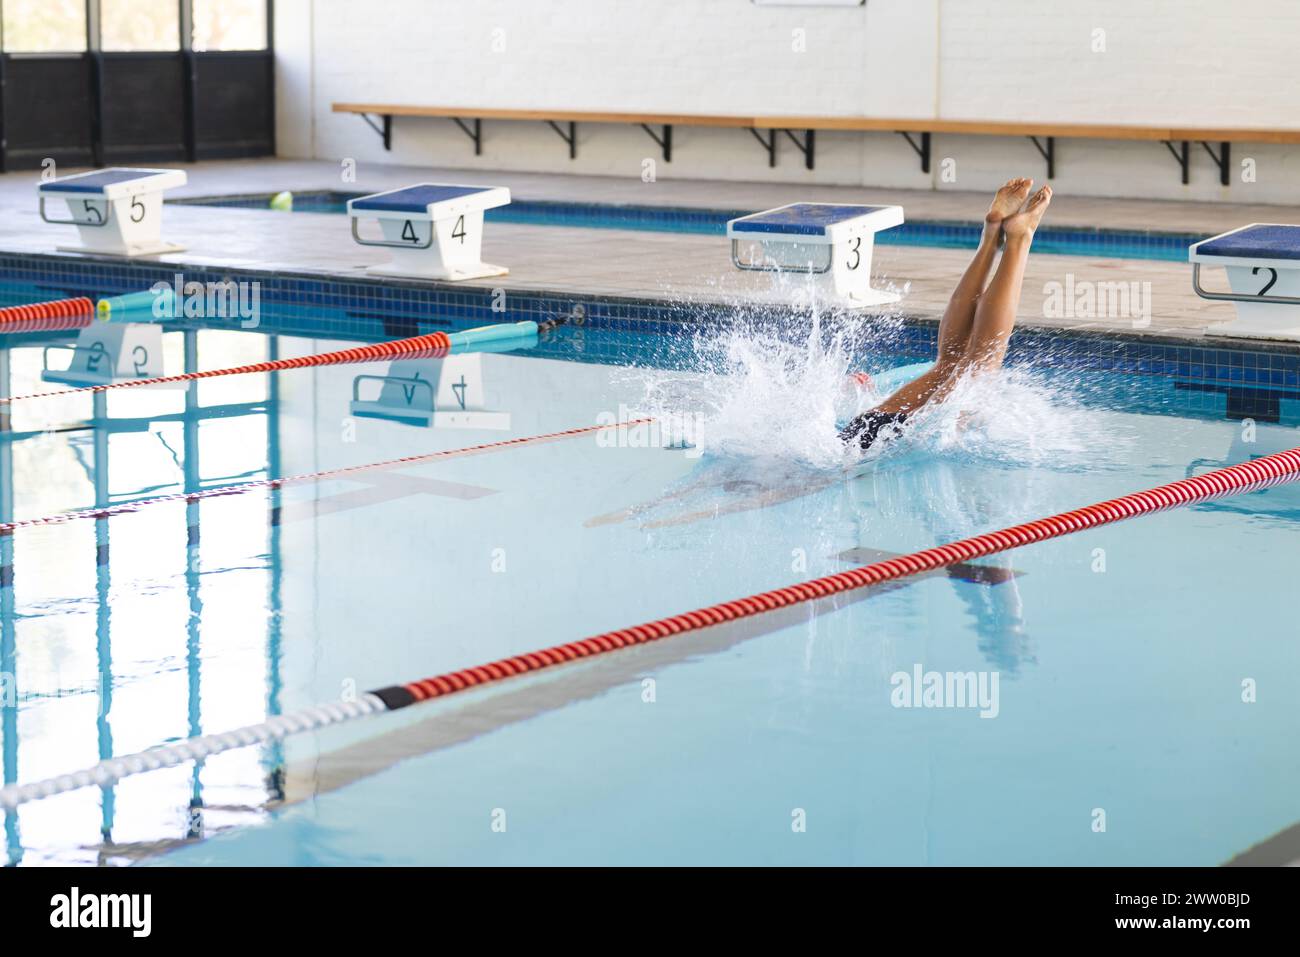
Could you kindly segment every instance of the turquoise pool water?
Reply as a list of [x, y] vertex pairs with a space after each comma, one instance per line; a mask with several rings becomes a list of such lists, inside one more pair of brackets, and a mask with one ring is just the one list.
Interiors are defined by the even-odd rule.
[[[753, 356], [715, 376], [652, 368], [661, 340], [585, 329], [583, 352], [627, 356], [609, 365], [517, 354], [482, 358], [483, 417], [466, 428], [428, 427], [352, 414], [354, 377], [389, 371], [376, 363], [204, 381], [189, 389], [26, 400], [15, 405], [0, 445], [0, 521], [283, 475], [301, 474], [584, 426], [656, 402], [701, 410], [715, 439], [700, 449], [665, 449], [662, 435], [601, 442], [591, 435], [207, 500], [146, 505], [133, 513], [0, 535], [0, 666], [9, 696], [0, 721], [4, 782], [37, 780], [119, 755], [733, 598], [1156, 485], [1230, 460], [1244, 424], [1197, 408], [1165, 377], [1055, 371], [1012, 376], [993, 424], [953, 437], [936, 421], [855, 474], [800, 462], [822, 447], [804, 434], [823, 406], [806, 398], [829, 374], [802, 369], [781, 383]], [[3, 817], [9, 863], [310, 864], [564, 863], [1045, 864], [1218, 864], [1296, 823], [1299, 651], [1290, 622], [1300, 488], [1282, 487], [1025, 547], [960, 571], [670, 640], [443, 701], [24, 805]], [[165, 334], [168, 371], [318, 353], [346, 343], [215, 329]], [[916, 671], [975, 675], [987, 695], [978, 707], [899, 707], [898, 691]], [[41, 379], [42, 339], [0, 344], [0, 388], [15, 396], [55, 388]], [[1256, 449], [1300, 445], [1290, 405], [1281, 423], [1256, 423]]]
[[[594, 204], [535, 201], [516, 198], [507, 206], [486, 211], [487, 221], [543, 226], [561, 226], [725, 235], [728, 220], [756, 212], [751, 209], [740, 210]], [[1207, 237], [1200, 234], [1148, 231], [1059, 228], [1048, 225], [1037, 230], [1034, 251], [1049, 254], [1186, 262], [1189, 245]], [[914, 221], [876, 234], [877, 244], [967, 249], [979, 239], [979, 224], [941, 221]], [[295, 195], [294, 212], [345, 214], [347, 201], [362, 193], [308, 192]], [[181, 203], [269, 210], [270, 194], [185, 199]]]

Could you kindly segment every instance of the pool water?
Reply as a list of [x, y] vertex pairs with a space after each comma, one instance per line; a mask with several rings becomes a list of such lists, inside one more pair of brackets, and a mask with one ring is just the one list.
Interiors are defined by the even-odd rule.
[[[486, 221], [528, 225], [725, 235], [728, 220], [752, 214], [755, 210], [713, 209], [541, 201], [513, 198], [511, 204], [486, 211]], [[1077, 256], [1186, 262], [1190, 245], [1207, 237], [1183, 232], [1069, 228], [1046, 225], [1036, 232], [1034, 252]], [[970, 248], [979, 240], [982, 224], [951, 221], [912, 221], [876, 234], [878, 244], [948, 248]], [[345, 214], [348, 200], [365, 194], [328, 191], [294, 194], [294, 212]], [[186, 204], [269, 210], [272, 194], [186, 198], [175, 202]]]
[[[1171, 380], [1156, 376], [1025, 370], [968, 401], [986, 412], [965, 432], [953, 416], [922, 424], [867, 465], [846, 471], [823, 457], [838, 402], [836, 357], [743, 349], [744, 335], [710, 344], [726, 361], [656, 369], [657, 337], [585, 329], [583, 350], [625, 359], [597, 364], [529, 354], [483, 356], [480, 369], [493, 428], [432, 428], [351, 414], [355, 376], [387, 371], [371, 363], [202, 381], [186, 391], [130, 391], [19, 401], [0, 449], [3, 521], [556, 432], [642, 411], [700, 410], [706, 442], [680, 449], [652, 431], [581, 436], [205, 500], [144, 505], [128, 515], [18, 530], [0, 538], [0, 665], [8, 686], [0, 733], [5, 783], [37, 780], [123, 754], [735, 598], [1150, 487], [1228, 461], [1245, 424], [1192, 408]], [[655, 643], [436, 702], [28, 804], [4, 816], [9, 863], [312, 864], [1220, 864], [1297, 822], [1300, 655], [1290, 618], [1300, 488], [1285, 486], [1064, 537], [932, 576]], [[206, 328], [166, 334], [168, 372], [324, 352], [347, 343]], [[974, 673], [983, 698], [960, 706], [898, 706], [915, 673]], [[17, 396], [57, 388], [41, 380], [42, 339], [0, 346], [0, 387]], [[1293, 419], [1254, 425], [1260, 450], [1300, 445]]]

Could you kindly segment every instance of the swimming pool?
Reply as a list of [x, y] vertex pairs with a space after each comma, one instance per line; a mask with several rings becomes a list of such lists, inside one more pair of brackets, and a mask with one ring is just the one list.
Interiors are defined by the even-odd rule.
[[[701, 449], [665, 449], [660, 434], [584, 435], [202, 500], [151, 504], [112, 518], [21, 529], [0, 538], [0, 664], [13, 698], [0, 723], [5, 782], [28, 781], [373, 688], [501, 658], [806, 579], [1159, 484], [1227, 461], [1245, 423], [1225, 417], [1219, 379], [1053, 365], [1012, 375], [1000, 416], [959, 439], [937, 422], [854, 477], [808, 463], [823, 446], [807, 440], [807, 423], [828, 415], [835, 361], [801, 361], [801, 329], [750, 353], [723, 332], [705, 338], [594, 327], [562, 330], [544, 350], [482, 358], [485, 407], [509, 418], [500, 428], [429, 428], [351, 414], [356, 376], [386, 371], [375, 363], [202, 381], [188, 390], [80, 395], [15, 403], [0, 451], [6, 521], [552, 433], [645, 409], [700, 411], [710, 432]], [[1292, 826], [1300, 652], [1285, 627], [1300, 496], [1287, 486], [1064, 537], [955, 570], [575, 664], [456, 697], [27, 804], [4, 815], [8, 862], [217, 864], [466, 863], [1215, 864]], [[351, 344], [322, 338], [197, 328], [165, 335], [169, 371], [313, 354]], [[979, 706], [895, 706], [915, 669], [980, 676]], [[3, 350], [7, 394], [40, 392], [43, 338], [29, 337]], [[1253, 427], [1259, 449], [1300, 445], [1291, 393]], [[912, 357], [874, 353], [868, 336], [850, 364], [880, 367]]]
[[[727, 221], [757, 212], [752, 209], [718, 209], [540, 201], [514, 198], [509, 205], [487, 210], [486, 221], [541, 226], [559, 226], [725, 235]], [[1035, 251], [1050, 254], [1186, 262], [1188, 246], [1204, 238], [1200, 234], [1153, 230], [1088, 229], [1048, 226], [1042, 227], [1035, 236]], [[976, 222], [914, 221], [877, 233], [874, 240], [879, 244], [947, 248], [968, 248], [977, 242], [982, 227]], [[336, 191], [309, 191], [294, 194], [294, 212], [346, 214], [347, 201], [366, 194]], [[268, 210], [273, 193], [188, 198], [171, 201], [183, 204]]]

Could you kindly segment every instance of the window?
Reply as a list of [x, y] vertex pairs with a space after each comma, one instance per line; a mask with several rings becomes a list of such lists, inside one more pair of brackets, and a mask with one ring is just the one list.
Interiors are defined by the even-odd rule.
[[229, 50], [261, 50], [267, 48], [267, 0], [193, 0], [193, 50], [198, 51]]
[[175, 51], [180, 47], [179, 4], [174, 0], [101, 0], [100, 15], [101, 49], [105, 51]]
[[87, 50], [86, 0], [3, 0], [3, 34], [5, 52], [13, 53], [81, 52]]

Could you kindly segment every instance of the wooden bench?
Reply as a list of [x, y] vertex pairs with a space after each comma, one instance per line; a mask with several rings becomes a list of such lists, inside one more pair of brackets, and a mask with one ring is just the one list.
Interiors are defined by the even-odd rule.
[[[391, 121], [394, 116], [450, 118], [474, 141], [475, 155], [482, 155], [482, 120], [537, 121], [547, 123], [568, 145], [571, 158], [576, 158], [576, 127], [578, 123], [621, 124], [640, 125], [661, 147], [665, 161], [671, 161], [673, 126], [752, 128], [752, 119], [747, 117], [711, 115], [589, 112], [584, 111], [520, 110], [367, 104], [333, 103], [332, 112], [358, 114], [382, 137], [385, 150], [391, 150]], [[382, 126], [369, 118], [371, 114], [381, 118]], [[661, 126], [661, 133], [656, 134], [652, 126]], [[567, 123], [567, 130], [559, 125]]]
[[755, 116], [491, 109], [467, 107], [432, 107], [391, 104], [333, 103], [333, 112], [358, 114], [382, 137], [385, 149], [390, 149], [393, 116], [451, 118], [474, 142], [476, 156], [482, 153], [482, 120], [535, 121], [547, 123], [568, 143], [570, 158], [575, 158], [577, 123], [640, 125], [660, 147], [665, 161], [671, 162], [673, 126], [735, 128], [748, 130], [768, 152], [769, 166], [777, 166], [777, 145], [783, 134], [801, 151], [807, 169], [814, 169], [816, 131], [889, 132], [903, 136], [919, 157], [922, 172], [930, 172], [933, 134], [1028, 137], [1045, 161], [1049, 180], [1055, 176], [1057, 139], [1137, 140], [1163, 143], [1179, 164], [1183, 184], [1189, 183], [1191, 143], [1199, 143], [1215, 162], [1222, 186], [1230, 185], [1231, 143], [1300, 143], [1300, 129], [1191, 128], [1108, 124], [1074, 124], [994, 121], [797, 116]]

